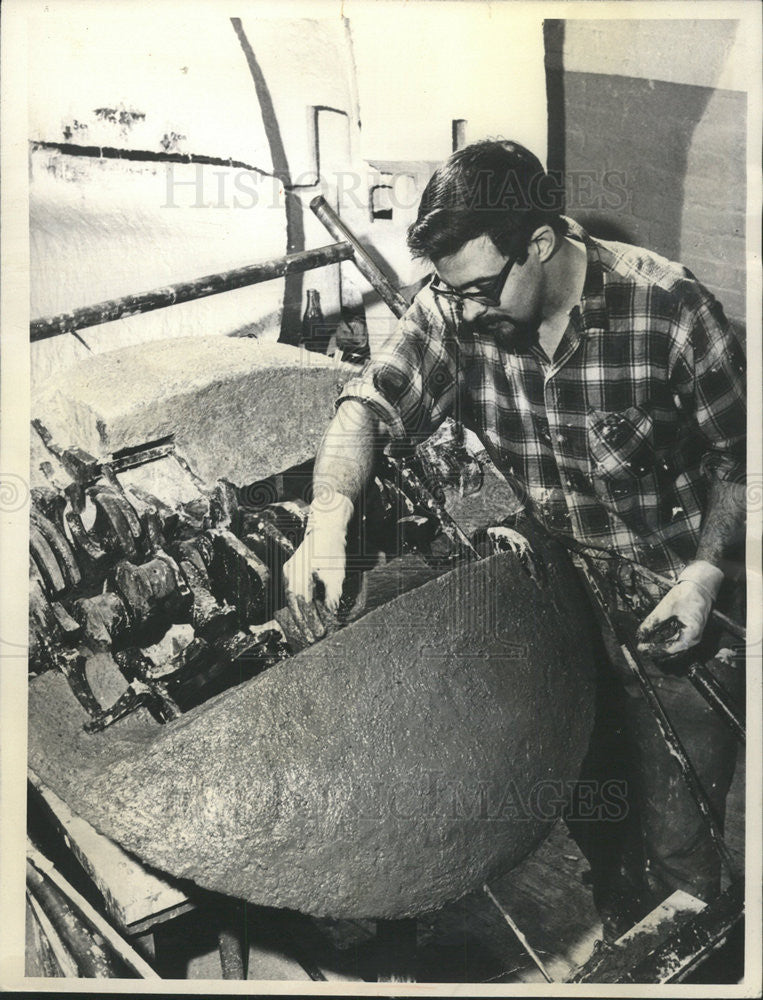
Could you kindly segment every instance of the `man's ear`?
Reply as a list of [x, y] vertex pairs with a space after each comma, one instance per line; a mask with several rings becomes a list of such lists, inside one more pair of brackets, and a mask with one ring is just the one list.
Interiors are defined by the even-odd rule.
[[558, 248], [559, 244], [557, 236], [553, 228], [549, 225], [542, 225], [535, 230], [530, 239], [530, 252], [536, 253], [538, 257], [538, 261], [542, 263], [550, 259], [554, 254]]

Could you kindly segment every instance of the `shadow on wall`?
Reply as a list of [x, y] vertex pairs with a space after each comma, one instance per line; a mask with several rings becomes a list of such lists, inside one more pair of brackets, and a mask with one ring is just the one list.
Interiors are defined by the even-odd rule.
[[[287, 194], [292, 183], [287, 155], [269, 88], [240, 19], [233, 17], [231, 23], [246, 59], [252, 78], [272, 159], [273, 173], [282, 183]], [[286, 274], [284, 281], [284, 296], [279, 341], [285, 343], [297, 343], [302, 300], [303, 273]], [[305, 249], [305, 237], [301, 202], [295, 196], [285, 198], [287, 253], [296, 253]]]
[[[600, 75], [571, 74], [566, 86], [568, 103], [587, 110], [587, 126], [568, 129], [566, 146], [568, 210], [597, 237], [644, 244], [674, 260], [680, 257], [685, 181], [693, 134], [702, 120], [712, 94], [711, 88], [678, 86], [657, 81]], [[615, 131], [615, 108], [623, 120]]]
[[[544, 23], [549, 124], [549, 168], [565, 173], [566, 211], [596, 236], [641, 245], [687, 265], [721, 299], [730, 317], [738, 321], [744, 317], [745, 246], [744, 241], [746, 96], [741, 92], [684, 82], [665, 61], [665, 79], [654, 78], [654, 59], [641, 70], [639, 48], [631, 49], [625, 69], [645, 76], [611, 73], [612, 52], [600, 55], [610, 38], [608, 28], [601, 23], [567, 32], [568, 22], [557, 20]], [[714, 85], [738, 29], [735, 21], [719, 21], [708, 27], [706, 43], [713, 56], [693, 77]], [[633, 27], [634, 46], [642, 44], [649, 25], [642, 22]], [[682, 26], [663, 23], [665, 32], [674, 32], [677, 43]], [[589, 41], [593, 55], [589, 61], [581, 43]], [[590, 64], [596, 72], [580, 70]]]

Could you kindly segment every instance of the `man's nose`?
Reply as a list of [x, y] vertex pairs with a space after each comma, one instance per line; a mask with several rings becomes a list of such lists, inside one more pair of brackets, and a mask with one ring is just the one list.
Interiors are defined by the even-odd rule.
[[487, 311], [488, 306], [484, 304], [464, 297], [462, 311], [463, 319], [468, 322], [473, 322], [481, 316]]

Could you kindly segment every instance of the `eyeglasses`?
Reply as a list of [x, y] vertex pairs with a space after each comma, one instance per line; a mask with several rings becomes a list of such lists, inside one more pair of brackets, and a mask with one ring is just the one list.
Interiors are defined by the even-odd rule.
[[509, 273], [511, 269], [516, 262], [516, 258], [509, 258], [499, 274], [491, 278], [479, 279], [473, 283], [482, 287], [475, 293], [467, 292], [460, 292], [440, 279], [437, 274], [433, 275], [430, 285], [434, 293], [462, 302], [467, 300], [491, 307], [497, 307], [500, 303], [501, 295]]

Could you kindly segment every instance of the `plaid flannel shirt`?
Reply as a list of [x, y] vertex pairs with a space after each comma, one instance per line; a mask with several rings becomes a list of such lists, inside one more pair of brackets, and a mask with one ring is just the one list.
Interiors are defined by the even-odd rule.
[[573, 534], [580, 542], [606, 547], [671, 576], [695, 556], [710, 478], [741, 480], [744, 474], [746, 420], [744, 354], [719, 304], [686, 268], [637, 247], [594, 239], [569, 219], [569, 237], [582, 241], [587, 251], [587, 270], [582, 296], [552, 362], [534, 342], [508, 324], [497, 331], [462, 322], [457, 304], [434, 294], [428, 285], [421, 290], [378, 356], [345, 386], [337, 404], [350, 397], [364, 401], [384, 421], [393, 437], [423, 440], [449, 415], [475, 430], [491, 458], [523, 500], [528, 513], [549, 528]]

